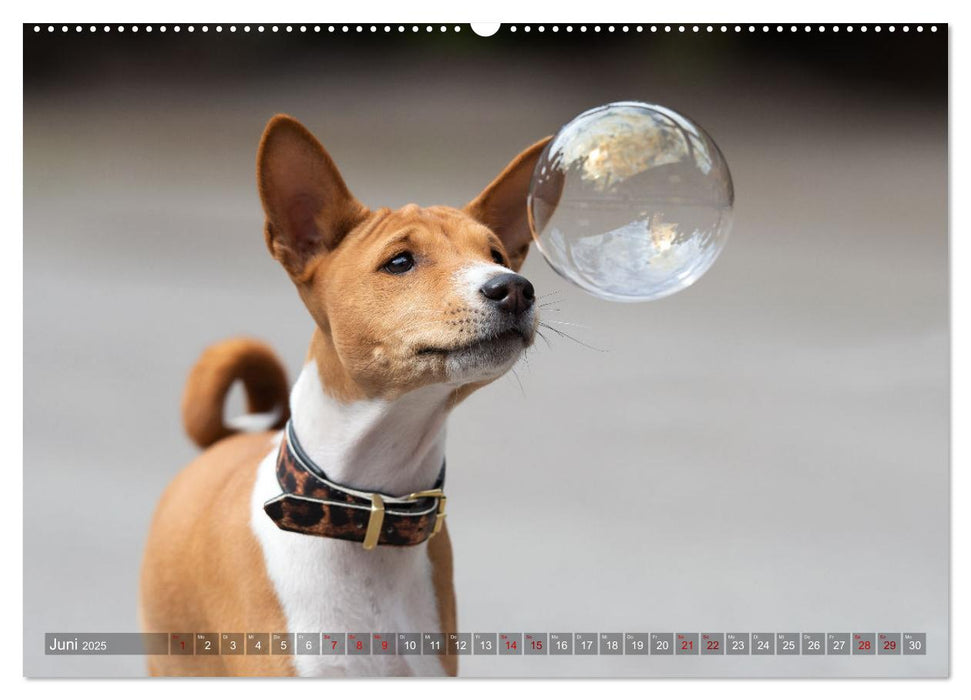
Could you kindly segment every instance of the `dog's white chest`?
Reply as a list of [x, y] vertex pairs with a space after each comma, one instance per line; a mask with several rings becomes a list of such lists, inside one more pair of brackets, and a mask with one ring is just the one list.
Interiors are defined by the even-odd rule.
[[[402, 548], [381, 547], [365, 552], [360, 544], [287, 532], [278, 528], [263, 511], [264, 502], [280, 493], [275, 472], [276, 449], [272, 449], [260, 463], [251, 501], [251, 526], [262, 547], [268, 575], [275, 589], [290, 631], [294, 633], [349, 632], [365, 633], [438, 632], [440, 627], [427, 544]], [[436, 657], [389, 655], [297, 655], [293, 656], [297, 672], [301, 676], [444, 675], [444, 669]]]

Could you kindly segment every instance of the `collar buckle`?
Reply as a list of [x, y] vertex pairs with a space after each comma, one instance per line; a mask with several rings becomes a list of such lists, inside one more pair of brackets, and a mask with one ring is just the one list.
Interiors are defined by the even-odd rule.
[[405, 497], [411, 500], [416, 500], [422, 498], [438, 498], [438, 509], [436, 515], [436, 519], [433, 530], [429, 538], [433, 537], [439, 533], [444, 523], [446, 512], [445, 513], [447, 499], [442, 488], [436, 488], [412, 493]]
[[[378, 545], [385, 514], [385, 504], [381, 495], [377, 493], [370, 493], [371, 507], [366, 533], [362, 545], [365, 550], [371, 551]], [[441, 488], [433, 489], [415, 492], [407, 495], [404, 499], [411, 500], [418, 500], [424, 498], [438, 498], [438, 506], [435, 523], [429, 539], [439, 533], [444, 523], [447, 498]]]

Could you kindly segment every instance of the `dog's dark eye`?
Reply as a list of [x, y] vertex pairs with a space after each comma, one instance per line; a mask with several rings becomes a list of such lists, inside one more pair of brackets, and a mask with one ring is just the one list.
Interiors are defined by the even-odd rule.
[[493, 248], [491, 251], [492, 258], [496, 264], [504, 266], [506, 265], [504, 257], [502, 253], [497, 249]]
[[412, 269], [415, 263], [413, 256], [409, 252], [404, 252], [396, 255], [383, 265], [382, 269], [392, 274], [402, 274]]

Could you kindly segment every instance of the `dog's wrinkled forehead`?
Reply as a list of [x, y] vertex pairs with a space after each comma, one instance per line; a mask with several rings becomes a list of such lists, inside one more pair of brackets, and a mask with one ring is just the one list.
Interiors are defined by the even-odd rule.
[[507, 265], [507, 255], [501, 241], [493, 231], [461, 210], [443, 206], [425, 207], [409, 205], [397, 210], [378, 209], [348, 235], [335, 252], [346, 261], [365, 269], [376, 270], [399, 254], [413, 255], [416, 269], [423, 275], [452, 275], [456, 269], [475, 264]]
[[412, 203], [397, 210], [381, 209], [376, 211], [371, 219], [362, 227], [361, 238], [369, 240], [373, 244], [411, 244], [417, 247], [430, 248], [438, 247], [445, 252], [467, 252], [487, 250], [491, 247], [502, 247], [499, 239], [490, 229], [460, 210], [444, 206], [421, 207]]

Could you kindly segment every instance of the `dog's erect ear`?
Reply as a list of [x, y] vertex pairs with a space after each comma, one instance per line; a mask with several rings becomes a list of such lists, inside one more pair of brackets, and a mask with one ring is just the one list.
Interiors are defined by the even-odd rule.
[[467, 213], [493, 230], [502, 241], [509, 255], [512, 269], [519, 270], [525, 259], [531, 239], [527, 216], [527, 196], [534, 168], [544, 148], [552, 137], [547, 137], [524, 150], [471, 202], [464, 208]]
[[257, 183], [266, 218], [265, 231], [266, 241], [271, 253], [296, 281], [304, 281], [308, 262], [317, 255], [333, 249], [347, 233], [367, 215], [367, 209], [353, 197], [330, 156], [319, 142], [303, 125], [286, 115], [277, 115], [266, 125], [257, 155]]

